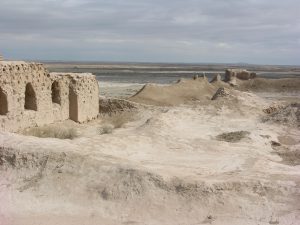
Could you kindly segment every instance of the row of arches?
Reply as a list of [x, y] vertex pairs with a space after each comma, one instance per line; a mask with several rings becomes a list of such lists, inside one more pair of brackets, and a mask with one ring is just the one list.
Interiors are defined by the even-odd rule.
[[[37, 99], [35, 91], [31, 83], [27, 83], [25, 89], [25, 98], [24, 109], [26, 110], [30, 110], [37, 111]], [[61, 104], [61, 92], [58, 81], [54, 81], [51, 87], [51, 91], [52, 103]], [[7, 95], [0, 86], [0, 115], [6, 115], [8, 112], [8, 102]]]

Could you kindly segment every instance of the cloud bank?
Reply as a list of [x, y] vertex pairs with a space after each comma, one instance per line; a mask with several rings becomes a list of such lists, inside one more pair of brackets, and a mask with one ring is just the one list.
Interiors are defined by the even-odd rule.
[[132, 61], [167, 62], [240, 62], [266, 64], [299, 64], [300, 42], [300, 1], [294, 0], [193, 0], [100, 0], [2, 0], [0, 10], [0, 52], [8, 58], [21, 59], [70, 60]]

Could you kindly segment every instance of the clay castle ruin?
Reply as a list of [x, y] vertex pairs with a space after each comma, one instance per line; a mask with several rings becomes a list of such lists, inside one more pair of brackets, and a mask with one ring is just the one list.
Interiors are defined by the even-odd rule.
[[42, 64], [36, 63], [28, 63], [21, 61], [0, 61], [0, 130], [5, 131], [16, 131], [30, 127], [43, 125], [70, 119], [76, 122], [82, 123], [96, 118], [99, 112], [99, 87], [95, 76], [88, 73], [81, 74], [73, 73], [50, 73], [44, 68]]

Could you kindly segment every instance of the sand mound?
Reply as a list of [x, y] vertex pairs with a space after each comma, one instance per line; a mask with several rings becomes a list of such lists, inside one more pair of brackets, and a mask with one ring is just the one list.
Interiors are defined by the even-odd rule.
[[100, 98], [99, 101], [99, 112], [102, 114], [110, 114], [133, 110], [137, 108], [135, 104], [132, 102], [125, 100], [121, 99], [105, 98]]
[[221, 97], [225, 97], [230, 95], [229, 91], [227, 89], [223, 88], [219, 88], [215, 94], [213, 95], [212, 100], [215, 100]]
[[277, 123], [284, 124], [290, 126], [296, 126], [300, 127], [300, 104], [298, 103], [293, 103], [281, 108], [282, 107], [280, 107], [272, 113], [268, 115], [263, 117], [263, 120], [264, 122], [269, 121]]
[[256, 79], [246, 80], [241, 80], [237, 79], [237, 89], [242, 90], [249, 90], [265, 92], [266, 91], [277, 91], [281, 92], [296, 91], [300, 91], [300, 79], [298, 78], [291, 78], [275, 79], [255, 78]]
[[210, 83], [215, 87], [218, 88], [224, 87], [225, 88], [231, 88], [232, 84], [231, 86], [230, 84], [223, 81], [221, 79], [220, 75], [216, 75], [211, 81]]
[[240, 113], [244, 115], [252, 115], [257, 114], [261, 115], [264, 108], [266, 108], [266, 101], [260, 97], [252, 93], [236, 90], [229, 88], [221, 87], [216, 91], [214, 95], [212, 95], [211, 101], [207, 104], [214, 107], [220, 111], [227, 109], [233, 110], [236, 113]]
[[148, 84], [143, 87], [138, 93], [130, 98], [130, 100], [135, 102], [153, 105], [164, 106], [169, 106], [182, 104], [190, 101], [199, 100], [209, 100], [216, 90], [216, 88], [208, 82], [206, 78], [199, 78], [194, 80], [181, 80], [178, 83], [165, 86], [161, 86], [152, 84]]

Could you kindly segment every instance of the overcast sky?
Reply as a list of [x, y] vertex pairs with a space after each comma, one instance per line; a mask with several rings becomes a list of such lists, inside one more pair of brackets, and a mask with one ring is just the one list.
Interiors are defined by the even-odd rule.
[[0, 51], [6, 58], [17, 59], [64, 60], [136, 61], [163, 62], [215, 62], [219, 63], [228, 62], [240, 62], [266, 64], [300, 64], [300, 0], [294, 0], [1, 0], [0, 9]]

